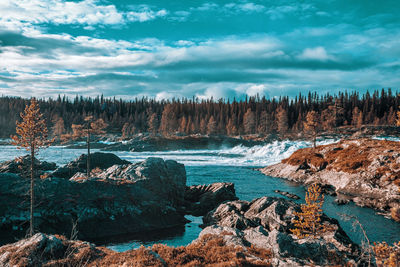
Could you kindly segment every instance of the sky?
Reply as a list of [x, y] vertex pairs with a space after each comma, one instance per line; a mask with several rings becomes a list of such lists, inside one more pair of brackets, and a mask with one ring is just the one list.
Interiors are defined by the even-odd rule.
[[396, 90], [400, 87], [400, 1], [396, 0], [313, 0], [306, 1], [296, 0], [251, 0], [247, 1], [169, 0], [136, 1], [128, 0], [0, 0], [0, 95], [31, 97], [55, 97], [59, 95], [73, 96], [77, 95], [92, 96], [100, 95], [128, 99], [144, 96], [159, 99], [176, 97], [221, 98], [241, 98], [258, 94], [270, 98], [284, 95], [293, 96], [311, 91], [334, 94], [343, 90], [364, 92], [384, 88]]

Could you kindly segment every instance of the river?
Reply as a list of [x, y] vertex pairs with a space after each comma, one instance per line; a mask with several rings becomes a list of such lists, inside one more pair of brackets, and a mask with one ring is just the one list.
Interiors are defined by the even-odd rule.
[[[120, 157], [134, 163], [150, 157], [160, 157], [166, 159], [173, 159], [184, 164], [186, 168], [188, 185], [213, 183], [218, 182], [231, 182], [235, 184], [236, 192], [239, 199], [248, 200], [264, 196], [272, 196], [283, 197], [273, 191], [277, 189], [293, 193], [301, 197], [298, 203], [304, 202], [305, 190], [303, 186], [281, 179], [263, 175], [255, 169], [279, 162], [282, 159], [287, 157], [296, 150], [311, 145], [305, 141], [278, 141], [262, 146], [255, 146], [250, 148], [241, 146], [230, 148], [223, 147], [215, 150], [190, 150], [159, 152], [112, 152]], [[323, 208], [324, 212], [329, 216], [337, 219], [342, 227], [352, 240], [360, 244], [364, 239], [359, 227], [353, 225], [354, 220], [347, 220], [343, 218], [343, 214], [353, 216], [358, 219], [364, 228], [371, 242], [376, 241], [384, 241], [391, 243], [399, 240], [400, 234], [400, 224], [377, 214], [373, 209], [359, 207], [351, 203], [341, 206], [334, 204], [334, 198], [330, 196], [325, 196], [325, 202]], [[145, 245], [151, 245], [155, 243], [161, 243], [173, 246], [187, 245], [198, 236], [201, 230], [199, 226], [202, 222], [201, 217], [187, 216], [190, 221], [184, 228], [172, 229], [160, 232], [148, 233], [144, 236], [135, 236], [119, 238], [104, 241], [109, 248], [118, 251], [123, 251]], [[40, 160], [52, 161], [62, 165], [76, 158], [81, 154], [87, 152], [83, 149], [67, 149], [63, 147], [50, 147], [38, 154]], [[22, 150], [18, 150], [12, 146], [0, 146], [0, 161], [10, 160], [17, 156], [27, 154]], [[334, 140], [323, 140], [320, 144], [336, 142]]]

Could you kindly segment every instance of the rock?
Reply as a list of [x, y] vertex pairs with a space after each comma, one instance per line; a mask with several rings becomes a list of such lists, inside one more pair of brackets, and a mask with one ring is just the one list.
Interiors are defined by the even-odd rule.
[[394, 219], [396, 221], [400, 222], [400, 205], [394, 207], [392, 207], [390, 211], [391, 211], [391, 215], [392, 219]]
[[280, 194], [289, 198], [297, 200], [298, 199], [300, 199], [300, 197], [294, 194], [287, 192], [279, 190], [274, 190], [274, 192]]
[[[337, 143], [309, 148], [300, 149], [293, 153], [290, 157], [285, 159], [280, 163], [261, 169], [261, 172], [269, 176], [284, 178], [307, 185], [315, 183], [321, 184], [323, 193], [327, 193], [333, 196], [337, 193], [348, 196], [357, 205], [373, 208], [386, 214], [394, 206], [400, 204], [400, 194], [399, 190], [400, 180], [399, 158], [400, 152], [400, 142], [368, 139], [347, 140], [343, 140]], [[338, 200], [341, 205], [343, 202]]]
[[[108, 168], [114, 165], [119, 165], [128, 164], [131, 162], [124, 160], [120, 159], [119, 157], [114, 154], [110, 153], [94, 152], [96, 153], [91, 153], [90, 158], [90, 165], [92, 170], [96, 168], [103, 170]], [[82, 172], [82, 173], [86, 172], [87, 164], [87, 155], [83, 153], [80, 157], [64, 166], [57, 169], [52, 173], [52, 176], [62, 178], [70, 178], [78, 172]]]
[[49, 235], [41, 233], [37, 233], [32, 237], [18, 241], [18, 242], [0, 247], [0, 266], [45, 266], [79, 266], [97, 257], [105, 255], [104, 253], [93, 245], [87, 242], [77, 241], [72, 241], [60, 236]]
[[203, 220], [205, 228], [200, 235], [229, 233], [224, 239], [228, 245], [232, 245], [249, 246], [253, 245], [258, 247], [272, 250], [273, 259], [271, 263], [275, 266], [333, 265], [331, 264], [343, 266], [347, 264], [354, 264], [359, 258], [361, 254], [360, 248], [354, 243], [350, 239], [342, 229], [337, 220], [330, 218], [325, 215], [321, 216], [321, 223], [328, 227], [329, 230], [316, 239], [311, 238], [299, 239], [295, 236], [291, 234], [290, 229], [294, 228], [292, 221], [295, 217], [294, 212], [300, 210], [300, 206], [294, 202], [280, 198], [266, 197], [261, 197], [250, 202], [244, 201], [235, 201], [223, 203], [217, 208], [206, 215]]
[[96, 247], [91, 243], [74, 240], [69, 240], [62, 236], [57, 236], [38, 233], [30, 238], [24, 239], [18, 242], [0, 247], [0, 265], [5, 267], [18, 266], [121, 266], [152, 266], [157, 267], [180, 266], [270, 266], [270, 262], [271, 256], [269, 250], [254, 247], [250, 248], [243, 246], [239, 247], [227, 246], [223, 235], [204, 235], [193, 243], [183, 247], [170, 247], [160, 244], [156, 244], [151, 247], [143, 247], [122, 252], [116, 252], [104, 247]]
[[338, 197], [335, 199], [335, 203], [338, 205], [344, 205], [349, 203], [351, 201], [347, 198], [342, 197]]
[[[27, 155], [16, 159], [4, 162], [0, 164], [0, 173], [17, 173], [15, 174], [27, 173], [30, 169], [31, 158], [30, 155]], [[36, 171], [38, 171], [41, 175], [43, 172], [55, 170], [57, 167], [55, 163], [51, 163], [44, 161], [39, 161], [36, 157], [34, 163], [35, 167]]]
[[[78, 237], [85, 240], [95, 240], [117, 235], [141, 233], [148, 231], [173, 227], [182, 226], [187, 222], [180, 210], [184, 201], [184, 195], [186, 183], [186, 173], [183, 165], [171, 160], [164, 161], [158, 158], [150, 158], [142, 162], [118, 166], [112, 166], [97, 177], [76, 179], [71, 181], [61, 178], [37, 179], [35, 190], [37, 207], [35, 209], [35, 229], [49, 233], [70, 234], [72, 225], [77, 222]], [[23, 236], [28, 225], [29, 211], [28, 191], [29, 181], [12, 174], [0, 174], [0, 234], [2, 238], [0, 242], [6, 242], [17, 236]]]
[[237, 200], [238, 198], [236, 197], [234, 185], [233, 183], [214, 183], [209, 185], [194, 185], [186, 188], [184, 197], [185, 203], [186, 212], [193, 215], [197, 216], [204, 215], [225, 201]]

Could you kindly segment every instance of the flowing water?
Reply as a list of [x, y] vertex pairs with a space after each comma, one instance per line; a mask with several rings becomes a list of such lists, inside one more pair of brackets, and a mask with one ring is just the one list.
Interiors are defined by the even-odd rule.
[[[231, 182], [235, 184], [236, 192], [239, 199], [248, 200], [264, 196], [272, 196], [283, 197], [273, 191], [277, 189], [294, 193], [302, 198], [295, 202], [302, 203], [305, 195], [305, 190], [303, 186], [281, 179], [263, 175], [255, 169], [276, 163], [285, 158], [298, 149], [309, 146], [307, 141], [277, 141], [266, 145], [250, 147], [238, 146], [232, 148], [222, 147], [215, 150], [189, 150], [158, 152], [112, 152], [120, 157], [134, 163], [150, 157], [160, 157], [166, 159], [173, 159], [185, 165], [187, 173], [187, 185], [206, 184], [217, 182]], [[400, 240], [400, 224], [377, 214], [371, 209], [358, 207], [352, 203], [341, 206], [334, 205], [334, 198], [326, 195], [323, 209], [328, 216], [336, 218], [349, 236], [357, 243], [361, 243], [363, 236], [359, 228], [352, 225], [354, 221], [342, 219], [344, 214], [356, 217], [362, 224], [371, 242], [376, 241], [384, 241], [391, 243]], [[134, 236], [107, 240], [108, 247], [117, 251], [123, 251], [143, 245], [151, 245], [155, 243], [161, 243], [173, 246], [187, 245], [193, 240], [197, 238], [201, 230], [199, 226], [202, 222], [202, 217], [186, 216], [191, 222], [181, 228], [168, 230], [160, 232], [148, 233], [144, 236]], [[62, 165], [76, 158], [87, 150], [82, 149], [67, 149], [63, 147], [51, 147], [38, 154], [41, 160], [56, 162], [58, 165]], [[18, 150], [12, 146], [0, 146], [0, 161], [9, 160], [27, 153], [22, 150]], [[319, 143], [324, 144], [335, 142], [335, 140], [325, 140]]]

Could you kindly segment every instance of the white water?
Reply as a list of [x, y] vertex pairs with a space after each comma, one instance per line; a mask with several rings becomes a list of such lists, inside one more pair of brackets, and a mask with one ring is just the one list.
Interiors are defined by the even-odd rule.
[[[111, 152], [133, 163], [144, 160], [149, 157], [160, 157], [164, 159], [172, 159], [189, 166], [267, 166], [278, 162], [283, 159], [288, 157], [298, 149], [310, 146], [310, 143], [306, 141], [293, 141], [285, 140], [283, 141], [275, 141], [269, 144], [250, 147], [246, 147], [241, 145], [231, 148], [224, 147], [214, 150], [187, 150], [148, 152], [129, 152], [119, 151]], [[79, 155], [88, 152], [84, 149], [70, 149], [60, 146], [55, 146], [42, 150], [37, 157], [41, 160], [55, 162], [59, 165], [63, 165], [77, 158]], [[13, 159], [18, 156], [28, 154], [22, 149], [20, 150], [13, 146], [0, 146], [0, 162]], [[329, 139], [318, 142], [318, 144], [328, 144], [338, 140]], [[97, 149], [93, 149], [92, 152], [100, 151]]]

